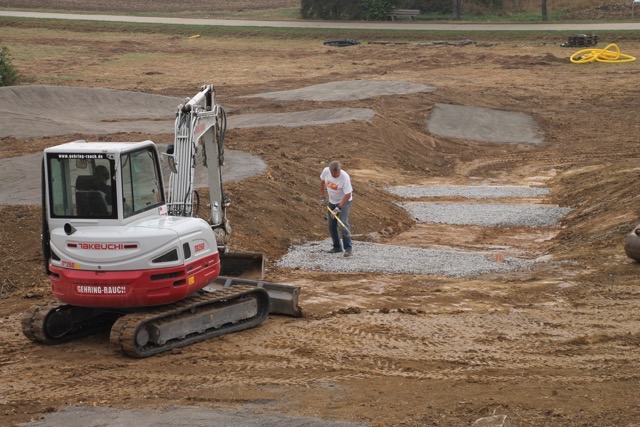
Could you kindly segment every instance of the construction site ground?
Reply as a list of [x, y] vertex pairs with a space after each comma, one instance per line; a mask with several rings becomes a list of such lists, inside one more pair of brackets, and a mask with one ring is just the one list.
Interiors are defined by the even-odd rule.
[[[202, 32], [197, 39], [181, 30], [126, 30], [114, 25], [2, 20], [0, 35], [22, 77], [22, 85], [111, 89], [178, 98], [194, 95], [202, 84], [213, 83], [231, 118], [252, 114], [292, 113], [325, 109], [371, 109], [374, 118], [322, 125], [235, 127], [227, 132], [226, 148], [257, 157], [267, 165], [253, 176], [227, 182], [234, 251], [263, 251], [268, 257], [266, 279], [301, 286], [302, 318], [271, 316], [262, 326], [143, 360], [127, 359], [109, 346], [107, 333], [52, 348], [31, 343], [21, 334], [20, 316], [30, 305], [51, 300], [40, 249], [40, 205], [2, 199], [0, 240], [0, 425], [55, 425], [63, 414], [82, 415], [108, 422], [110, 408], [144, 416], [150, 411], [186, 415], [191, 408], [222, 411], [243, 426], [242, 418], [263, 417], [263, 425], [311, 425], [309, 419], [374, 426], [468, 426], [480, 418], [505, 414], [515, 426], [636, 426], [640, 421], [639, 373], [639, 265], [624, 255], [624, 237], [640, 220], [638, 204], [638, 63], [572, 65], [565, 33], [498, 35], [479, 32], [469, 45], [453, 34], [425, 33], [423, 37], [380, 44], [389, 34], [371, 32], [354, 47], [330, 47], [322, 42], [349, 37], [348, 30], [294, 38], [277, 31]], [[529, 268], [470, 275], [345, 272], [278, 267], [278, 263], [292, 248], [326, 239], [325, 215], [318, 201], [319, 172], [334, 158], [352, 175], [355, 193], [351, 216], [356, 263], [359, 243], [478, 252], [497, 264], [516, 258], [539, 261]], [[393, 186], [519, 186], [550, 189], [548, 194], [528, 199], [468, 200], [455, 195], [411, 201], [546, 204], [572, 209], [555, 225], [544, 227], [504, 227], [418, 222], [400, 204], [407, 201], [388, 190]], [[526, 114], [538, 125], [543, 143], [480, 141], [430, 133], [427, 121], [442, 104]], [[434, 87], [434, 91], [324, 101], [271, 99], [252, 95], [354, 80], [404, 82]], [[0, 140], [2, 171], [49, 146], [77, 139], [114, 141], [151, 139], [163, 145], [172, 141], [172, 132], [83, 132], [37, 137], [4, 136]], [[640, 37], [627, 33], [600, 34], [600, 47], [616, 42], [625, 54], [640, 55]], [[16, 112], [28, 115], [34, 104], [15, 105]], [[95, 109], [107, 109], [106, 100], [97, 96]], [[40, 115], [32, 115], [33, 126], [41, 126]], [[466, 109], [460, 128], [471, 120]], [[37, 165], [29, 173], [39, 176]]]

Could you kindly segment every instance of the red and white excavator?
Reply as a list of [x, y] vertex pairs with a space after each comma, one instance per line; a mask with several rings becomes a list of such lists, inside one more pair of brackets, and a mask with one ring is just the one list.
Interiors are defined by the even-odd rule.
[[[22, 318], [23, 333], [32, 341], [47, 344], [58, 344], [111, 328], [110, 341], [128, 356], [146, 357], [224, 334], [253, 327], [263, 322], [270, 312], [295, 316], [301, 315], [298, 303], [299, 287], [263, 281], [264, 256], [254, 253], [233, 253], [228, 250], [230, 228], [226, 213], [230, 202], [223, 192], [222, 177], [226, 116], [223, 108], [216, 103], [214, 86], [206, 85], [196, 96], [180, 105], [176, 114], [174, 143], [165, 154], [171, 171], [167, 190], [164, 186], [160, 153], [152, 141], [131, 143], [76, 141], [45, 149], [42, 170], [42, 243], [46, 270], [56, 302], [31, 307]], [[208, 172], [210, 211], [206, 220], [197, 216], [200, 198], [194, 187], [196, 159], [201, 157]], [[195, 156], [199, 149], [203, 150], [202, 156]]]

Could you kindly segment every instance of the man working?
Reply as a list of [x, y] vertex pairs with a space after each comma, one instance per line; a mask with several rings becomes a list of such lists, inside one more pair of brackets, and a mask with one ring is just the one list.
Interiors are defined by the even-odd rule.
[[[352, 255], [352, 243], [350, 234], [349, 213], [352, 202], [352, 187], [350, 177], [345, 171], [341, 170], [340, 162], [332, 161], [322, 172], [320, 176], [320, 198], [322, 203], [327, 205], [332, 211], [328, 213], [328, 226], [330, 235], [333, 243], [333, 247], [329, 252], [334, 253], [338, 253], [342, 252], [344, 247], [344, 256], [348, 257]], [[341, 224], [342, 240], [342, 246], [338, 230], [338, 221], [336, 215], [347, 229], [345, 230]], [[328, 204], [326, 198], [328, 194]]]

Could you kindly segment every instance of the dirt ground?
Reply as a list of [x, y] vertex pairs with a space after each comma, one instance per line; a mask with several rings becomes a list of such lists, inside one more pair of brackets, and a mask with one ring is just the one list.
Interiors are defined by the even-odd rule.
[[[325, 47], [320, 39], [284, 39], [250, 35], [194, 38], [153, 32], [131, 33], [101, 27], [99, 38], [83, 25], [3, 24], [0, 39], [10, 49], [25, 84], [47, 84], [118, 89], [182, 97], [194, 95], [202, 83], [213, 83], [229, 113], [279, 112], [341, 107], [372, 108], [377, 114], [373, 121], [293, 128], [231, 129], [227, 136], [227, 147], [260, 156], [267, 164], [267, 174], [228, 185], [234, 249], [265, 252], [269, 258], [267, 279], [302, 286], [303, 319], [273, 316], [258, 328], [208, 341], [172, 353], [142, 360], [126, 359], [109, 347], [106, 334], [55, 347], [36, 346], [20, 333], [20, 315], [27, 307], [50, 299], [40, 251], [40, 208], [36, 206], [0, 206], [0, 402], [0, 425], [15, 425], [73, 406], [153, 409], [180, 406], [216, 408], [249, 408], [256, 413], [278, 413], [360, 422], [373, 426], [468, 426], [481, 417], [504, 413], [517, 426], [633, 426], [640, 422], [640, 374], [639, 265], [624, 256], [623, 237], [640, 219], [637, 194], [640, 91], [637, 82], [640, 63], [574, 65], [567, 59], [576, 49], [560, 47], [567, 35], [500, 36], [480, 33], [473, 45], [366, 44], [344, 48]], [[523, 250], [552, 259], [532, 270], [464, 278], [356, 273], [346, 274], [280, 269], [273, 263], [292, 245], [327, 237], [317, 198], [319, 172], [332, 159], [339, 159], [353, 178], [355, 197], [351, 218], [355, 234], [379, 233], [383, 242], [470, 248], [503, 245], [506, 252]], [[556, 229], [534, 230], [415, 224], [385, 187], [428, 183], [512, 185], [543, 185], [553, 192], [542, 201], [573, 209]], [[544, 145], [493, 144], [431, 136], [424, 123], [437, 102], [530, 113], [545, 134]], [[278, 101], [241, 96], [350, 79], [403, 80], [437, 87], [435, 92], [342, 102]], [[172, 135], [118, 134], [0, 140], [0, 158], [19, 156], [76, 138], [169, 142]], [[640, 55], [640, 39], [634, 35], [602, 35], [602, 45], [615, 41], [626, 54]]]

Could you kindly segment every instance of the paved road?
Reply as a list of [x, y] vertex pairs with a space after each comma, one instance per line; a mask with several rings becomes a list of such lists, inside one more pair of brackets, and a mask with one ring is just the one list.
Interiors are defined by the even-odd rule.
[[402, 30], [449, 31], [572, 31], [587, 32], [609, 30], [622, 30], [635, 31], [640, 30], [640, 22], [608, 23], [598, 23], [582, 24], [578, 23], [556, 24], [541, 23], [537, 24], [451, 24], [447, 23], [371, 22], [339, 22], [317, 21], [262, 21], [207, 19], [160, 17], [121, 16], [113, 15], [97, 15], [50, 13], [14, 11], [0, 11], [0, 16], [29, 18], [118, 22], [148, 23], [182, 25], [256, 27], [291, 28], [357, 29]]

